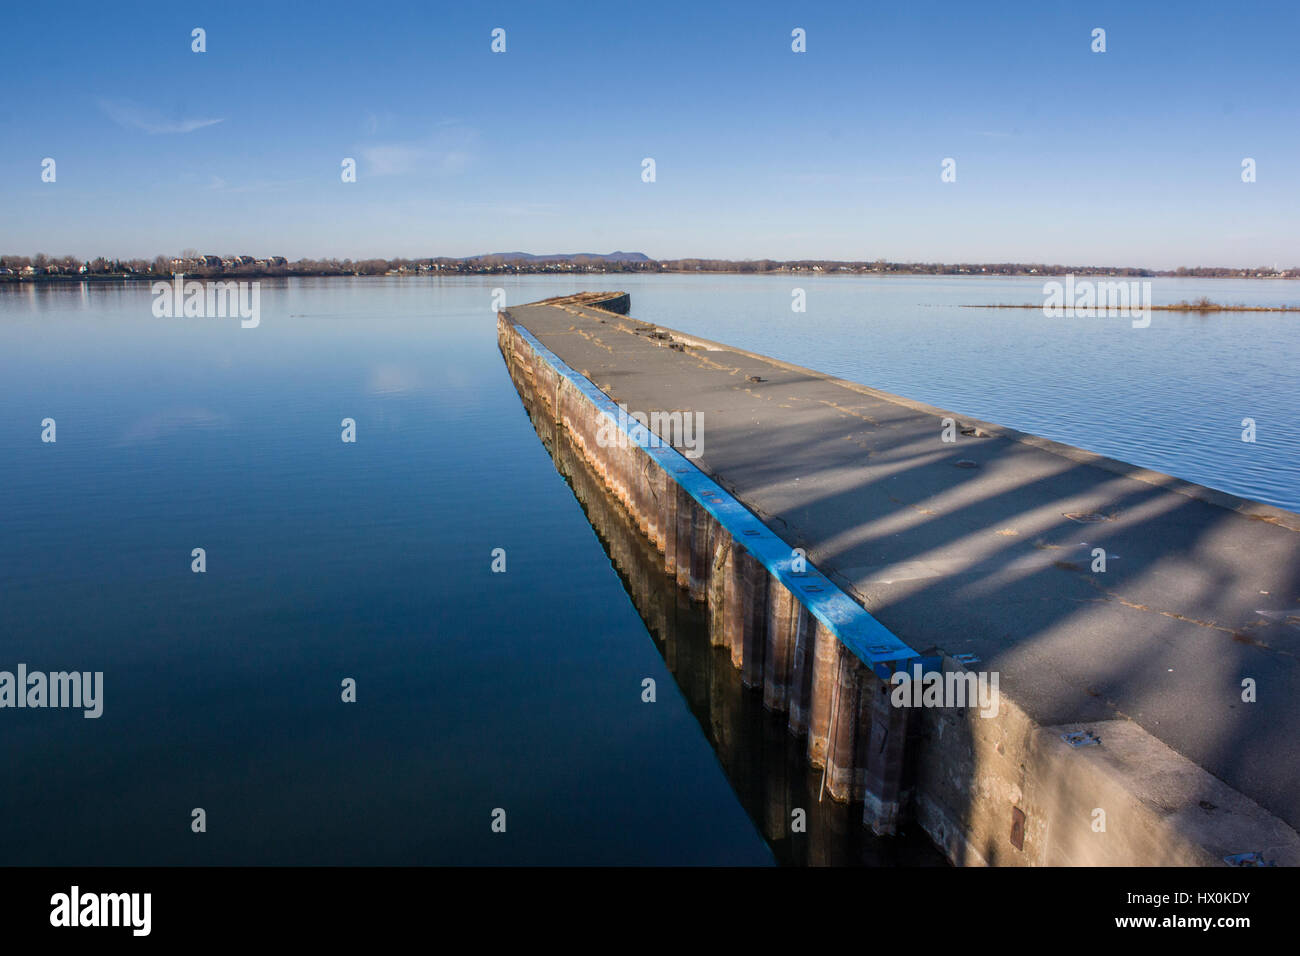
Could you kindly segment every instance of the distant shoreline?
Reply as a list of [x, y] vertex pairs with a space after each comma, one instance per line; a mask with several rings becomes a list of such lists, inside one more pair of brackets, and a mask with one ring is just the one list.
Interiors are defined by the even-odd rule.
[[[634, 274], [657, 275], [745, 275], [764, 276], [783, 275], [811, 277], [903, 277], [1004, 279], [1009, 278], [1040, 278], [1070, 274], [1081, 277], [1184, 279], [1279, 280], [1300, 279], [1300, 274], [1268, 274], [1183, 275], [1157, 272], [1129, 273], [1077, 270], [1070, 273], [989, 272], [985, 273], [913, 271], [898, 269], [887, 271], [825, 271], [816, 269], [788, 268], [759, 271], [736, 269], [617, 269], [589, 268], [566, 270], [522, 267], [486, 268], [439, 271], [405, 271], [367, 272], [318, 270], [234, 271], [183, 272], [185, 278], [200, 281], [219, 281], [291, 278], [421, 278], [521, 275], [607, 275]], [[29, 283], [56, 284], [151, 281], [172, 281], [176, 273], [122, 272], [118, 273], [66, 273], [35, 275], [0, 275], [0, 285]], [[1154, 309], [1181, 311], [1300, 311], [1300, 307], [1276, 307], [1218, 306], [1203, 308], [1184, 303], [1176, 306], [1150, 306]], [[968, 308], [1042, 308], [1033, 304], [973, 304], [961, 306]]]
[[299, 276], [557, 275], [717, 274], [815, 276], [899, 276], [1019, 277], [1043, 279], [1073, 275], [1113, 279], [1200, 278], [1300, 279], [1300, 267], [1261, 266], [1249, 267], [1197, 266], [1163, 270], [1117, 265], [1067, 265], [1030, 261], [971, 262], [803, 259], [783, 260], [767, 258], [739, 260], [693, 257], [653, 259], [639, 252], [529, 254], [522, 252], [501, 252], [461, 257], [315, 258], [301, 257], [290, 262], [285, 256], [207, 255], [188, 248], [178, 256], [157, 255], [151, 259], [127, 258], [0, 254], [0, 281], [139, 280], [171, 280], [177, 273], [196, 279], [244, 280]]

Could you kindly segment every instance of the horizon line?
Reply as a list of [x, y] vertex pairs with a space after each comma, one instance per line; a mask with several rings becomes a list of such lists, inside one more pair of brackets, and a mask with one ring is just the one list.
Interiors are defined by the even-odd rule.
[[1275, 263], [1271, 266], [1182, 265], [1165, 269], [1136, 265], [1063, 264], [1028, 260], [934, 260], [842, 259], [822, 257], [784, 258], [765, 257], [734, 259], [706, 256], [651, 257], [641, 252], [616, 250], [608, 253], [532, 253], [520, 251], [481, 253], [465, 256], [435, 255], [403, 256], [320, 257], [302, 256], [293, 261], [284, 256], [268, 256], [193, 254], [189, 247], [181, 255], [127, 256], [96, 256], [88, 258], [71, 255], [0, 253], [0, 268], [5, 268], [11, 260], [34, 266], [36, 259], [44, 258], [44, 266], [89, 266], [93, 263], [116, 264], [145, 264], [151, 269], [161, 258], [171, 265], [192, 263], [202, 268], [285, 268], [315, 263], [332, 267], [383, 263], [389, 267], [409, 264], [458, 263], [483, 263], [525, 270], [548, 265], [590, 263], [635, 268], [693, 263], [699, 271], [725, 271], [728, 266], [762, 266], [757, 271], [778, 271], [793, 267], [816, 269], [826, 266], [868, 272], [915, 270], [955, 270], [957, 274], [976, 274], [969, 270], [1011, 270], [1025, 274], [1110, 273], [1122, 272], [1164, 277], [1207, 272], [1247, 274], [1268, 277], [1300, 277], [1300, 265], [1283, 267]]

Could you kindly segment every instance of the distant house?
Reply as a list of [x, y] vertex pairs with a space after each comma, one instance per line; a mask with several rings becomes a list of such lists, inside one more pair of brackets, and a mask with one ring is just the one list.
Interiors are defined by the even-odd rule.
[[269, 259], [269, 264], [274, 267], [284, 267], [288, 264], [286, 258], [282, 256], [274, 256]]
[[24, 276], [32, 276], [44, 274], [44, 269], [30, 265], [21, 268], [20, 274]]
[[255, 261], [253, 257], [246, 255], [243, 255], [236, 257], [237, 264], [241, 266], [253, 265]]
[[215, 268], [220, 268], [223, 262], [219, 256], [211, 255], [204, 255], [199, 257], [198, 265], [202, 267]]
[[0, 275], [5, 276], [13, 275], [14, 271], [6, 267], [0, 267]]

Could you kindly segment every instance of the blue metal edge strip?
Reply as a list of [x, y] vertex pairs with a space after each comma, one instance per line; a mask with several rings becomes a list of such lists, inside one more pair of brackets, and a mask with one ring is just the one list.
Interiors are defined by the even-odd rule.
[[884, 680], [889, 680], [901, 662], [910, 661], [928, 671], [935, 668], [939, 660], [922, 655], [902, 641], [806, 560], [807, 571], [797, 572], [792, 569], [793, 549], [717, 483], [676, 450], [631, 417], [620, 423], [619, 406], [590, 380], [575, 371], [518, 322], [508, 319], [537, 355], [573, 385], [633, 441], [647, 453], [775, 577], [858, 658]]

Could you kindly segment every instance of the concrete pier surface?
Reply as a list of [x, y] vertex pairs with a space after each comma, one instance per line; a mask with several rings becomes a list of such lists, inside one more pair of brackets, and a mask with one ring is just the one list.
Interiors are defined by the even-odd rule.
[[[907, 790], [911, 813], [955, 862], [996, 864], [1145, 863], [1213, 864], [1239, 854], [1286, 865], [1300, 858], [1300, 516], [1042, 439], [628, 317], [626, 295], [584, 294], [510, 308], [500, 315], [504, 354], [512, 328], [521, 327], [564, 363], [632, 412], [697, 412], [704, 426], [697, 465], [907, 645], [953, 669], [997, 673], [1002, 706], [995, 720], [970, 710], [920, 713], [907, 733], [921, 759]], [[1235, 429], [1240, 415], [1225, 412], [1224, 429]], [[1084, 730], [1084, 747], [1064, 737]]]

